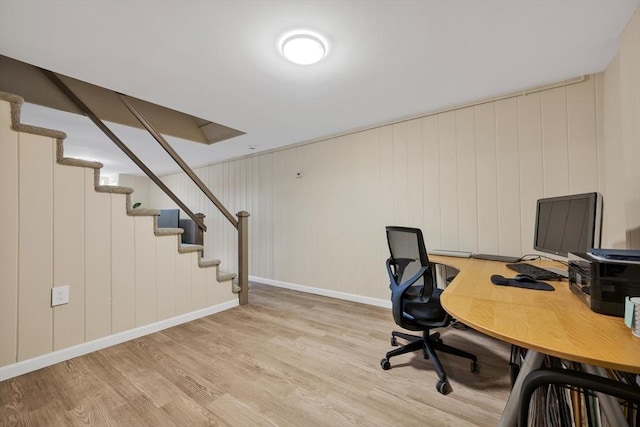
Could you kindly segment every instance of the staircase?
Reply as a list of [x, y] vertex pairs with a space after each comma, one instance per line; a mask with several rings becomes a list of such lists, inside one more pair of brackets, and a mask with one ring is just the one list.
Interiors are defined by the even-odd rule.
[[[99, 185], [102, 163], [64, 157], [65, 133], [21, 123], [20, 112], [23, 98], [0, 91], [0, 197], [2, 204], [0, 215], [0, 270], [3, 276], [0, 283], [0, 380], [104, 347], [238, 305], [239, 287], [233, 283], [236, 274], [220, 271], [220, 260], [202, 260], [203, 246], [181, 244], [182, 228], [157, 228], [158, 210], [132, 208], [132, 189], [128, 187]], [[70, 286], [69, 304], [51, 307], [51, 288], [64, 285]]]

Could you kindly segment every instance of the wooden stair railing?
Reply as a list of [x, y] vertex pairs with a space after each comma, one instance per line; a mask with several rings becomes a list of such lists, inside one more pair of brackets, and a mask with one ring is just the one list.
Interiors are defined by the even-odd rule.
[[[238, 296], [240, 305], [248, 305], [248, 221], [249, 213], [245, 211], [237, 212], [237, 221], [233, 216], [163, 137], [123, 94], [116, 93], [119, 99], [172, 158], [236, 229], [238, 233], [238, 285], [240, 289]], [[45, 76], [78, 108], [110, 139], [168, 196], [196, 223], [202, 232], [207, 230], [201, 216], [195, 214], [156, 176], [97, 116], [56, 74], [48, 70], [41, 69]]]

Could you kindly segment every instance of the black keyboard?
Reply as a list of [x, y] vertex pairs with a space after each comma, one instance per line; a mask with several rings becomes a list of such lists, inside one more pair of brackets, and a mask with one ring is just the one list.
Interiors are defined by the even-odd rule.
[[506, 265], [508, 268], [520, 274], [524, 274], [532, 277], [537, 280], [561, 280], [563, 277], [555, 273], [533, 265], [525, 263], [513, 263]]

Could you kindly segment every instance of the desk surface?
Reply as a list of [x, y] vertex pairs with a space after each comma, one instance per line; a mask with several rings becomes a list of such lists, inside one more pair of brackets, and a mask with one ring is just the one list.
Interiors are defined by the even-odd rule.
[[[459, 258], [439, 256], [430, 256], [430, 261], [456, 267], [460, 272], [443, 293], [441, 299], [444, 308], [455, 318], [475, 329], [503, 341], [564, 359], [629, 372], [640, 373], [640, 339], [633, 336], [630, 329], [625, 326], [622, 318], [603, 315], [592, 311], [572, 293], [566, 280], [548, 282], [557, 290], [550, 292], [492, 285], [490, 275], [497, 274], [512, 277], [517, 273], [508, 269], [504, 263], [467, 258]], [[558, 267], [557, 263], [537, 261], [536, 265], [542, 266], [546, 265]]]

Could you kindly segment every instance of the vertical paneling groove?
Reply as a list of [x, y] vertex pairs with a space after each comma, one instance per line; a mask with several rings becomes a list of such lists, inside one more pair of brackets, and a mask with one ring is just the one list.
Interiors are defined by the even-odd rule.
[[441, 221], [440, 225], [441, 243], [445, 249], [459, 250], [458, 220], [459, 216], [458, 207], [458, 172], [457, 167], [456, 128], [456, 113], [454, 111], [438, 115], [439, 161], [440, 187], [440, 200], [439, 198]]
[[136, 326], [141, 326], [155, 322], [157, 318], [157, 301], [156, 250], [155, 237], [153, 233], [153, 219], [150, 217], [134, 217], [134, 227], [135, 245], [134, 249], [135, 265], [135, 302]]
[[605, 192], [604, 209], [605, 213], [603, 222], [606, 247], [617, 248], [626, 248], [625, 223], [625, 195], [620, 182], [625, 182], [625, 172], [621, 165], [624, 160], [624, 146], [621, 129], [622, 125], [622, 116], [620, 66], [619, 55], [616, 55], [605, 71], [604, 82], [606, 90], [604, 103], [605, 117], [605, 140], [607, 141], [605, 149], [605, 169], [607, 173], [605, 185]]
[[25, 360], [52, 351], [53, 338], [52, 312], [50, 306], [50, 290], [52, 286], [53, 268], [53, 173], [54, 143], [52, 139], [29, 134], [19, 134], [19, 237], [18, 260], [19, 264], [18, 311], [18, 361]]
[[111, 300], [112, 319], [111, 328], [113, 334], [131, 329], [136, 326], [135, 317], [136, 300], [135, 287], [135, 254], [134, 250], [135, 240], [134, 218], [123, 214], [125, 208], [124, 195], [111, 195], [116, 199], [111, 205], [112, 226], [111, 231]]
[[423, 144], [424, 192], [423, 223], [423, 232], [425, 239], [429, 241], [430, 247], [434, 249], [442, 248], [441, 239], [441, 230], [440, 189], [441, 187], [440, 182], [439, 159], [440, 157], [438, 116], [432, 116], [421, 119], [423, 130]]
[[84, 206], [85, 226], [85, 245], [86, 249], [85, 274], [85, 340], [92, 340], [106, 336], [111, 333], [111, 225], [111, 195], [103, 193], [97, 193], [94, 188], [94, 173], [92, 169], [84, 169], [85, 179], [85, 198], [86, 202]]
[[497, 178], [496, 134], [495, 103], [479, 105], [475, 107], [476, 160], [477, 180], [477, 199], [478, 249], [479, 253], [492, 254], [501, 254], [497, 237], [499, 233], [498, 210]]
[[594, 77], [583, 84], [567, 87], [567, 142], [569, 171], [570, 193], [581, 193], [598, 189], [598, 158], [595, 107], [594, 103], [595, 95]]
[[[424, 216], [423, 211], [424, 207], [424, 203], [423, 199], [424, 195], [424, 171], [423, 148], [422, 141], [423, 137], [422, 132], [422, 121], [417, 119], [407, 122], [407, 181], [406, 185], [408, 198], [407, 205], [408, 214], [407, 224], [414, 226], [422, 224]], [[361, 151], [367, 151], [366, 145]]]
[[566, 88], [563, 87], [542, 92], [543, 148], [543, 158], [545, 185], [545, 196], [554, 196], [558, 195], [569, 194], [570, 188], [568, 168], [569, 162], [567, 144], [567, 121]]
[[458, 208], [459, 248], [476, 253], [478, 249], [478, 241], [477, 220], [478, 216], [477, 207], [476, 147], [475, 138], [475, 118], [474, 107], [456, 110], [456, 152], [458, 176]]
[[392, 125], [392, 133], [393, 161], [392, 165], [393, 181], [393, 189], [394, 223], [402, 225], [406, 225], [408, 220], [408, 201], [409, 195], [407, 166], [408, 162], [408, 149], [407, 122]]
[[544, 197], [543, 167], [542, 125], [541, 118], [541, 98], [539, 92], [518, 98], [518, 147], [520, 159], [519, 165], [521, 224], [521, 253], [530, 252], [532, 247], [535, 222], [536, 199]]
[[53, 308], [53, 349], [58, 350], [82, 343], [85, 336], [85, 305], [84, 272], [85, 260], [85, 224], [84, 208], [85, 202], [84, 171], [80, 168], [59, 168], [53, 170], [54, 201], [53, 222], [54, 220], [53, 286], [69, 286], [70, 303]]
[[498, 243], [500, 252], [512, 255], [518, 255], [522, 250], [520, 238], [521, 228], [520, 220], [521, 216], [519, 195], [520, 191], [518, 140], [518, 121], [517, 102], [514, 98], [496, 102], [496, 136], [498, 211], [499, 224]]

